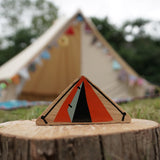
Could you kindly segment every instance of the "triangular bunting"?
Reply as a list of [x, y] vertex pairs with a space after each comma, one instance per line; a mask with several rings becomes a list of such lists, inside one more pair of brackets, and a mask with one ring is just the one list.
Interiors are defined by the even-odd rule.
[[83, 20], [83, 16], [80, 14], [78, 14], [76, 18], [79, 22], [82, 22]]
[[70, 27], [66, 30], [65, 34], [70, 35], [74, 35], [74, 32], [73, 27]]
[[123, 123], [130, 122], [131, 120], [130, 116], [125, 112], [114, 102], [101, 91], [92, 83], [86, 78], [83, 75], [80, 79], [74, 82], [59, 95], [56, 100], [53, 101], [37, 120], [36, 123], [38, 125], [46, 125], [67, 124], [77, 124], [98, 123]]
[[91, 33], [92, 31], [92, 30], [88, 24], [86, 22], [85, 24], [85, 32], [87, 33]]
[[115, 70], [120, 70], [121, 69], [121, 65], [117, 62], [119, 61], [113, 60], [112, 64], [112, 68]]
[[41, 54], [41, 58], [46, 59], [50, 59], [50, 53], [46, 50], [44, 50]]

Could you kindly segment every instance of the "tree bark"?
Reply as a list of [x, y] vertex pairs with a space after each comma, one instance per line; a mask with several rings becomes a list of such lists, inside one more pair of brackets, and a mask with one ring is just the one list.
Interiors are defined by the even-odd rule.
[[127, 124], [107, 124], [85, 125], [70, 125], [48, 126], [36, 126], [35, 121], [31, 121], [27, 120], [23, 121], [13, 121], [0, 124], [0, 160], [111, 160], [160, 160], [160, 127], [158, 123], [152, 121], [136, 119], [132, 119], [132, 122]]

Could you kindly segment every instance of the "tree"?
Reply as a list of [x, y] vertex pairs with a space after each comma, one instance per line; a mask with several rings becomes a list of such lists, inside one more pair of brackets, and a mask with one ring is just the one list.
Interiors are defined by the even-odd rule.
[[[13, 0], [7, 0], [3, 1], [0, 1], [0, 17], [3, 21], [2, 25], [6, 32], [4, 37], [0, 39], [0, 43], [1, 47], [0, 52], [0, 65], [1, 65], [14, 56], [24, 49], [26, 47], [32, 43], [33, 39], [34, 39], [41, 35], [53, 22], [57, 17], [58, 10], [54, 5], [54, 4], [48, 1], [42, 0], [25, 0], [21, 1]], [[10, 34], [6, 33], [9, 32]]]
[[22, 28], [24, 29], [20, 29], [12, 35], [7, 37], [6, 36], [7, 42], [10, 44], [5, 48], [0, 50], [0, 64], [3, 64], [4, 63], [11, 58], [17, 54], [31, 44], [33, 39], [36, 37], [36, 34], [32, 32], [33, 31], [29, 28]]
[[102, 19], [99, 19], [95, 17], [92, 17], [93, 24], [94, 23], [97, 27], [97, 28], [107, 41], [109, 41], [110, 44], [117, 50], [119, 50], [120, 46], [125, 42], [123, 31], [124, 30], [119, 29], [115, 26], [109, 22], [108, 18], [106, 17]]

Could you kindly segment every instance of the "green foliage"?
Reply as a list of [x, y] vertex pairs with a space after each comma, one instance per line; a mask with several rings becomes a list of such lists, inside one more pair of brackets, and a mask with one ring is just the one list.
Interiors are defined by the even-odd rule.
[[151, 82], [160, 85], [160, 76], [159, 72], [160, 66], [160, 46], [156, 44], [156, 42], [149, 37], [142, 38], [144, 37], [140, 38], [137, 38], [130, 43], [130, 45], [126, 46], [122, 46], [120, 49], [121, 56], [135, 69], [138, 73]]
[[7, 41], [8, 41], [9, 45], [8, 47], [0, 50], [0, 65], [6, 62], [6, 60], [8, 60], [24, 49], [29, 45], [30, 45], [32, 41], [36, 35], [37, 34], [32, 33], [32, 30], [28, 28], [24, 29], [26, 28], [18, 30], [15, 34], [11, 35], [13, 36], [6, 37]]
[[24, 28], [22, 27], [26, 27], [26, 21], [27, 23], [31, 22], [31, 29], [40, 34], [46, 30], [53, 22], [57, 17], [57, 8], [51, 2], [44, 0], [19, 0], [21, 1], [13, 0], [4, 0], [6, 1], [1, 1], [0, 4], [1, 8], [0, 9], [0, 18], [1, 18], [6, 20], [5, 27], [8, 27], [15, 32], [18, 30]]
[[37, 36], [39, 36], [46, 30], [50, 27], [53, 22], [57, 17], [57, 11], [58, 11], [56, 7], [52, 4], [54, 3], [48, 2], [46, 4], [46, 0], [37, 0], [35, 3], [35, 5], [38, 9], [38, 14], [32, 18], [33, 29], [36, 34], [37, 32]]
[[124, 30], [118, 30], [115, 26], [110, 23], [109, 22], [107, 18], [101, 19], [100, 19], [93, 17], [92, 20], [94, 24], [95, 24], [97, 28], [107, 41], [117, 50], [119, 49], [121, 45], [125, 42], [123, 31]]
[[[160, 36], [159, 39], [155, 39], [145, 32], [145, 27], [150, 21], [148, 20], [138, 19], [134, 21], [129, 21], [125, 22], [123, 26], [120, 28], [116, 28], [113, 24], [109, 23], [107, 18], [101, 19], [95, 18], [96, 17], [92, 18], [93, 23], [94, 22], [98, 29], [104, 37], [123, 58], [142, 76], [149, 81], [155, 84], [160, 85], [160, 76], [159, 72], [160, 66]], [[127, 38], [130, 37], [129, 39]]]
[[[0, 39], [0, 46], [1, 44], [0, 53], [0, 65], [1, 65], [11, 58], [17, 54], [33, 42], [33, 40], [42, 34], [53, 22], [57, 17], [57, 13], [58, 11], [56, 7], [52, 3], [45, 0], [33, 0], [35, 1], [29, 0], [18, 1], [16, 0], [6, 0], [0, 2], [0, 17], [1, 19], [5, 19], [5, 24], [2, 24], [4, 28], [8, 29], [11, 33], [10, 36], [6, 36], [2, 39]], [[26, 22], [30, 22], [29, 26]], [[3, 48], [4, 42], [6, 47], [4, 47]]]
[[4, 18], [6, 19], [6, 23], [5, 26], [13, 28], [16, 28], [24, 22], [22, 21], [21, 21], [20, 17], [23, 13], [23, 11], [28, 9], [28, 7], [31, 7], [31, 1], [29, 0], [19, 0], [21, 1], [13, 0], [4, 0], [6, 1], [1, 1], [0, 4], [1, 7], [0, 12], [0, 18]]

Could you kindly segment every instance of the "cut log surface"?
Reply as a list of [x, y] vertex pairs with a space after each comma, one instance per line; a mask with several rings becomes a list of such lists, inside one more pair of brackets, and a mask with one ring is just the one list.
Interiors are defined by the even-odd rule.
[[36, 126], [35, 121], [25, 120], [13, 121], [0, 124], [0, 160], [106, 160], [110, 159], [115, 160], [160, 160], [160, 128], [159, 124], [153, 121], [138, 119], [132, 119], [131, 123], [121, 124], [102, 124], [80, 125], [69, 125], [47, 126]]

